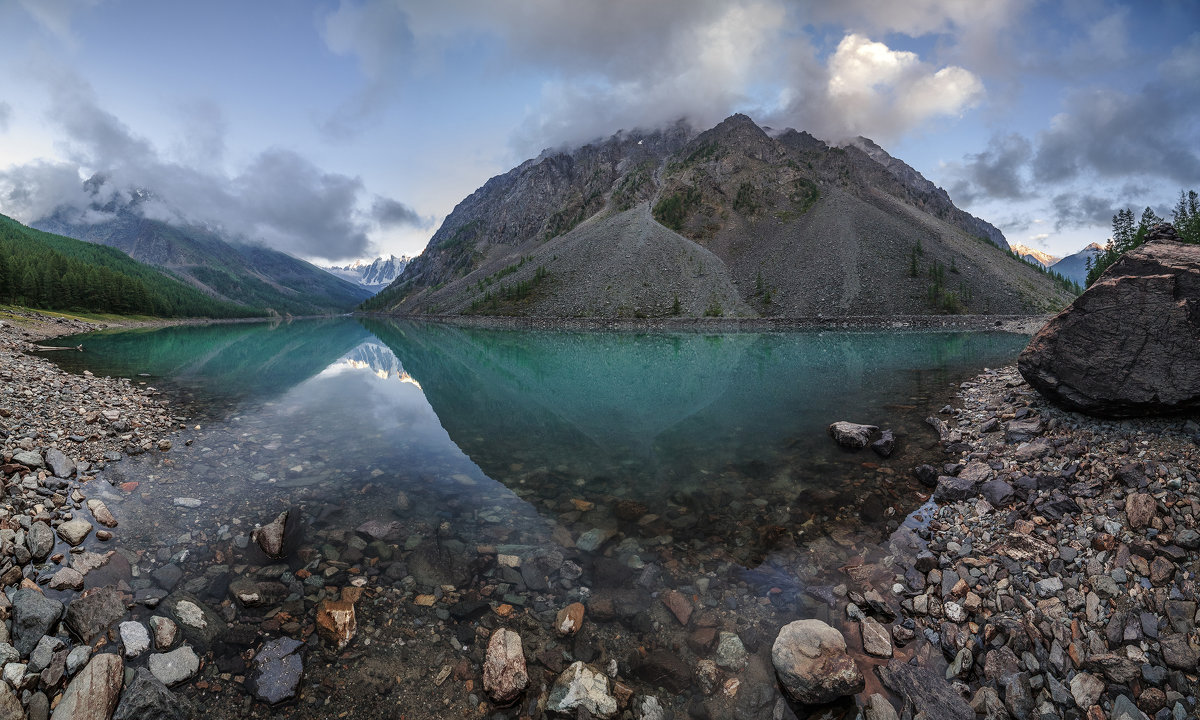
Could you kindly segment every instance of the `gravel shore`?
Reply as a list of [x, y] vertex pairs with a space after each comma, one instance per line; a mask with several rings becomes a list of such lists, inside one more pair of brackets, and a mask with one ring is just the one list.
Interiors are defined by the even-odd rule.
[[925, 465], [919, 472], [939, 506], [927, 525], [911, 535], [902, 530], [891, 542], [898, 572], [891, 590], [899, 612], [927, 641], [916, 651], [919, 664], [952, 682], [977, 713], [989, 718], [1196, 718], [1200, 644], [1197, 587], [1200, 550], [1200, 425], [1190, 418], [1104, 421], [1056, 409], [1030, 388], [1012, 366], [988, 372], [961, 386], [955, 403], [929, 422], [940, 431], [948, 462], [940, 469]]

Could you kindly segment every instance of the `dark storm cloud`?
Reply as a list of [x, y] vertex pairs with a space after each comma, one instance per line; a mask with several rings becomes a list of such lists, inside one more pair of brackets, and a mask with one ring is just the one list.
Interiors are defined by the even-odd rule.
[[[67, 163], [34, 162], [0, 171], [0, 207], [28, 223], [38, 220], [63, 207], [87, 214], [93, 202], [125, 197], [132, 188], [148, 189], [155, 198], [136, 206], [144, 216], [177, 224], [199, 224], [221, 230], [236, 240], [260, 243], [292, 254], [336, 260], [360, 258], [371, 250], [367, 232], [381, 218], [396, 225], [402, 203], [377, 197], [369, 213], [363, 209], [369, 197], [360, 178], [325, 171], [294, 151], [273, 148], [256, 155], [243, 170], [231, 176], [219, 169], [202, 170], [196, 155], [223, 151], [223, 122], [218, 113], [203, 113], [196, 119], [204, 131], [179, 151], [189, 162], [166, 158], [147, 140], [136, 135], [118, 118], [101, 107], [90, 86], [67, 74], [52, 79], [50, 118], [64, 129]], [[81, 178], [100, 171], [106, 179], [91, 196], [83, 191]]]
[[1112, 217], [1116, 212], [1117, 203], [1111, 199], [1085, 193], [1063, 193], [1053, 197], [1052, 204], [1055, 214], [1055, 227], [1056, 231], [1069, 227], [1093, 225], [1109, 225]]
[[1003, 136], [994, 136], [984, 152], [965, 156], [962, 171], [965, 177], [953, 185], [954, 196], [968, 202], [980, 197], [1011, 199], [1020, 199], [1028, 197], [1029, 193], [1024, 175], [1025, 168], [1034, 155], [1032, 142], [1017, 133]]
[[371, 216], [380, 227], [385, 228], [408, 227], [420, 228], [429, 226], [429, 222], [408, 206], [398, 201], [382, 197], [377, 197], [371, 207]]

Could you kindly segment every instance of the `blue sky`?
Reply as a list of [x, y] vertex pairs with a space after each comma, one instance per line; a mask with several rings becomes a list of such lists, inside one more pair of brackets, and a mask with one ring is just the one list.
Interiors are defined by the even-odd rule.
[[60, 205], [87, 208], [79, 178], [103, 171], [109, 192], [144, 186], [162, 199], [145, 211], [171, 221], [208, 223], [318, 262], [419, 251], [456, 203], [492, 177], [549, 147], [569, 146], [634, 127], [650, 128], [682, 117], [702, 129], [739, 110], [774, 128], [796, 127], [831, 142], [865, 134], [948, 190], [957, 204], [998, 225], [1011, 241], [1063, 255], [1107, 236], [1112, 212], [1125, 206], [1167, 214], [1180, 190], [1200, 187], [1200, 3], [1184, 0], [1145, 3], [1009, 0], [522, 0], [209, 0], [199, 3], [142, 0], [0, 0], [0, 211], [31, 223]]

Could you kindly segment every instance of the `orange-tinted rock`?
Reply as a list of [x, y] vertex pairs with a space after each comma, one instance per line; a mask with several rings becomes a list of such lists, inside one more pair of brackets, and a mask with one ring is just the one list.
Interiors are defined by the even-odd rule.
[[555, 626], [558, 633], [565, 636], [573, 635], [581, 629], [585, 611], [584, 607], [581, 603], [575, 602], [563, 608], [558, 612]]
[[325, 600], [318, 608], [316, 618], [318, 632], [323, 639], [335, 646], [338, 651], [344, 649], [350, 642], [356, 633], [356, 617], [353, 603], [345, 600], [337, 601]]

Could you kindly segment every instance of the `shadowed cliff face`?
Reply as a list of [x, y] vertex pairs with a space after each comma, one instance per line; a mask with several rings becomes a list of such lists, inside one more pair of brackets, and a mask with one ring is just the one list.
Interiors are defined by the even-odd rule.
[[991, 225], [955, 207], [945, 192], [865, 138], [847, 147], [831, 147], [807, 134], [789, 130], [772, 137], [745, 115], [736, 115], [701, 133], [682, 126], [652, 133], [628, 132], [567, 152], [547, 153], [491, 180], [456, 207], [422, 253], [391, 286], [366, 304], [369, 309], [402, 314], [471, 314], [576, 317], [895, 315], [952, 312], [1036, 314], [1062, 308], [1071, 298], [1049, 278], [1007, 255], [1005, 238]]

